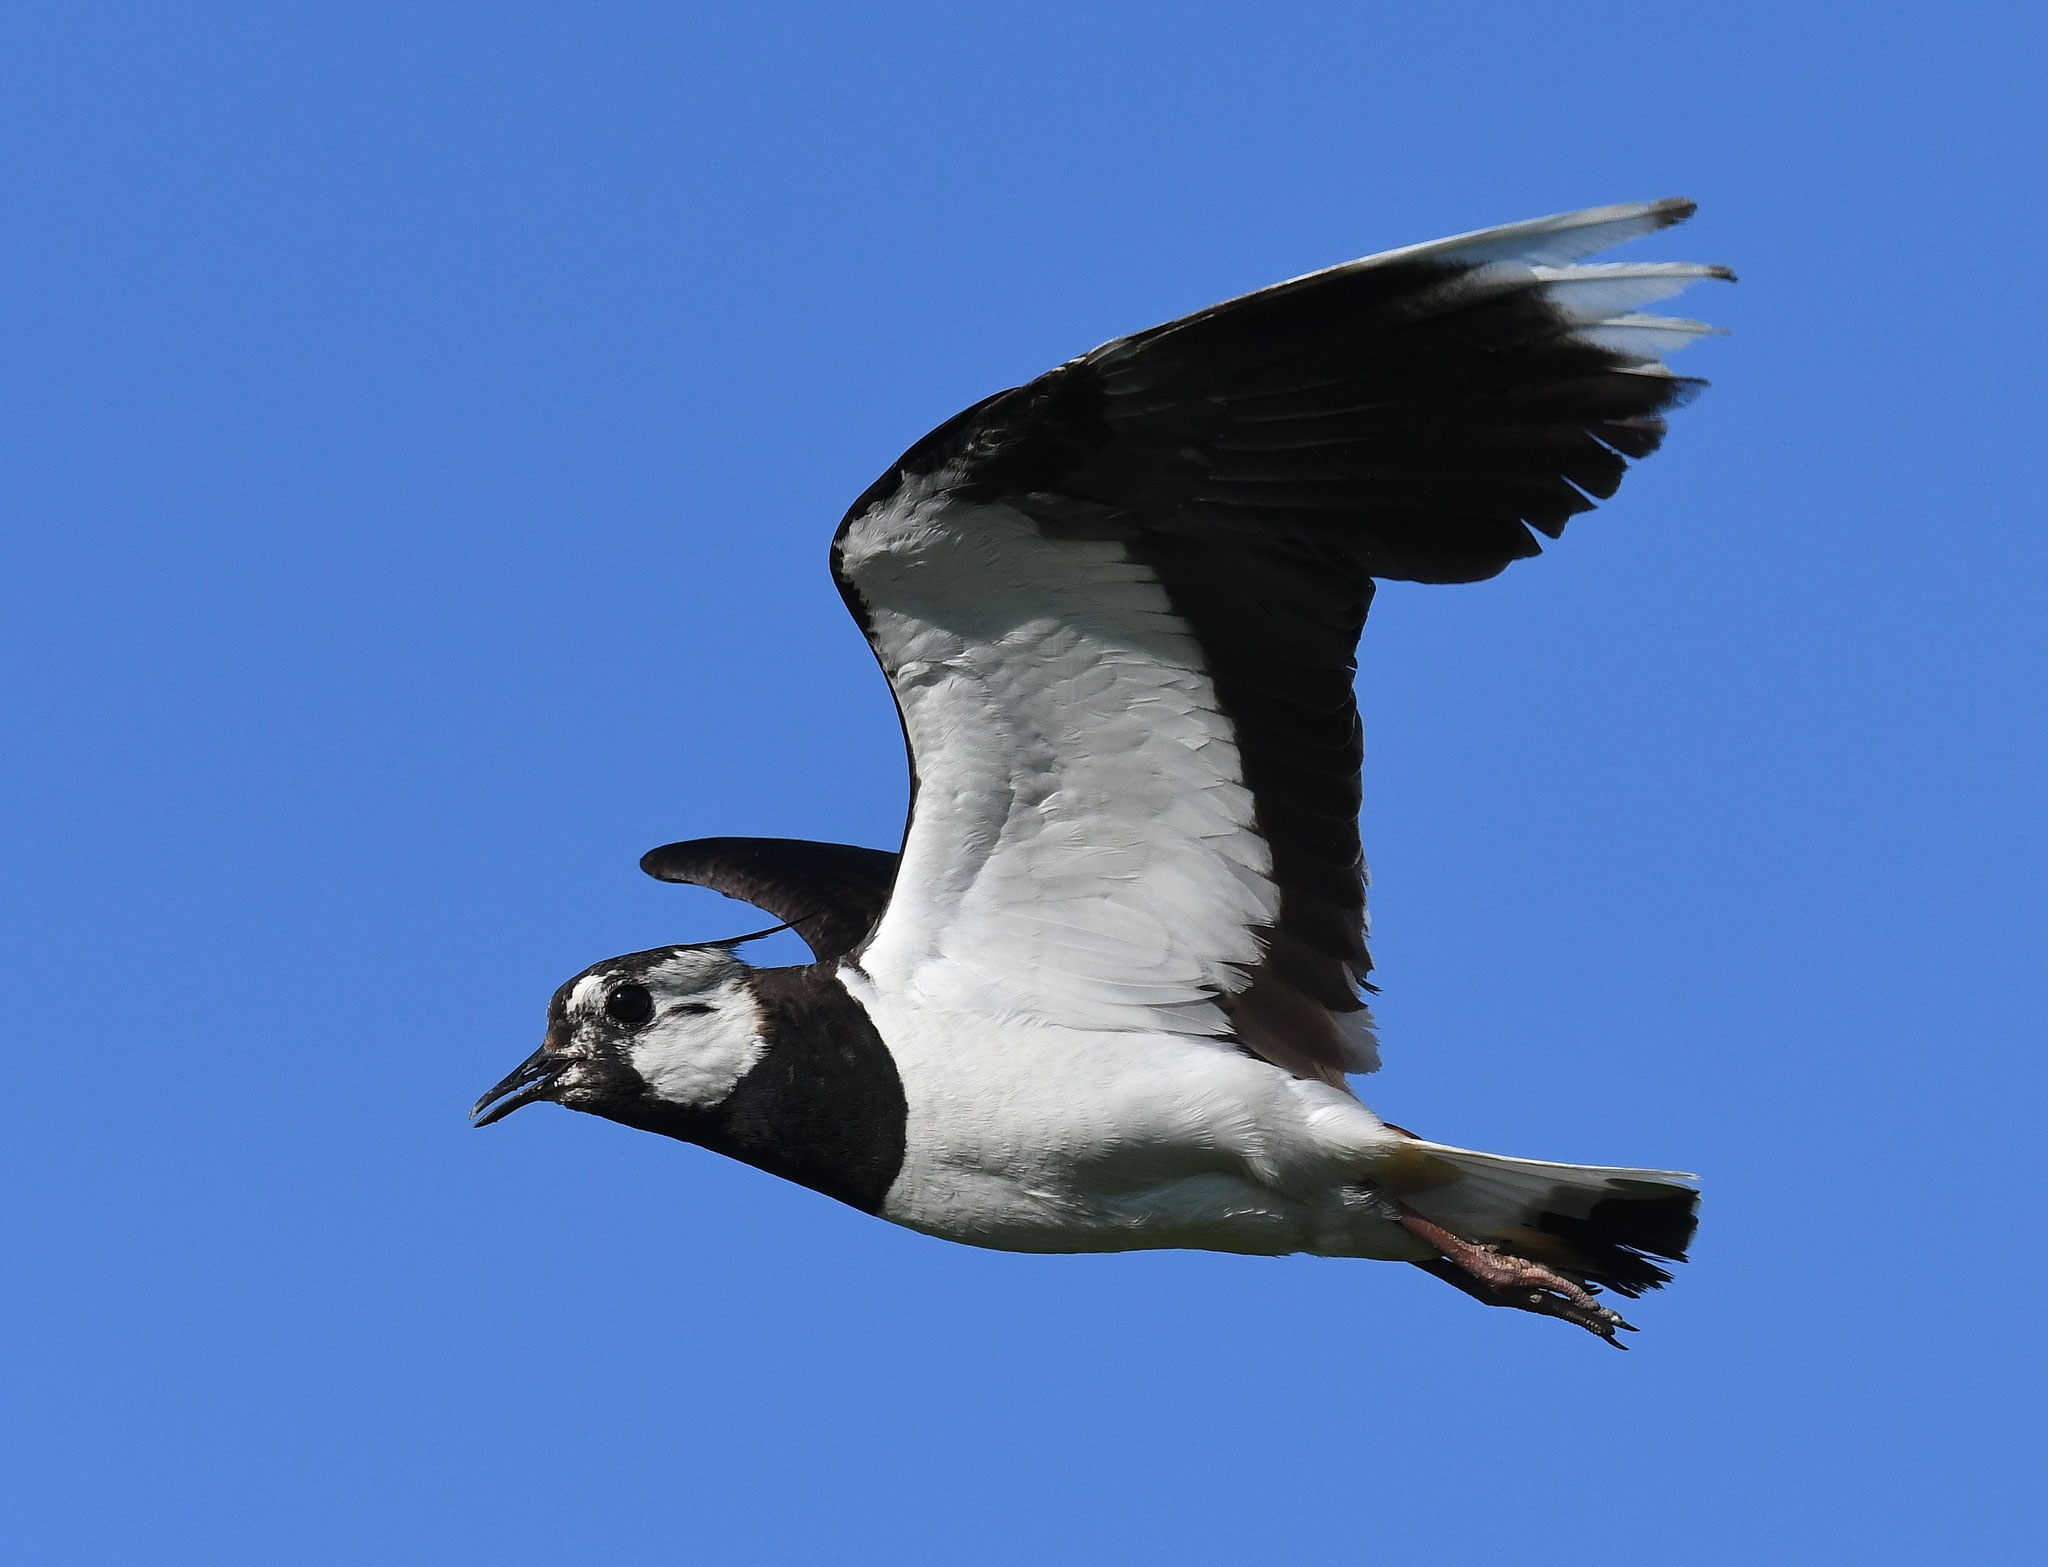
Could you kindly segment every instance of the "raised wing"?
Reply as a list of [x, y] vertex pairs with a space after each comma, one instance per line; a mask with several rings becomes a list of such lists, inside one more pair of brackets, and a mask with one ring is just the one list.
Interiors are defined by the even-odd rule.
[[703, 886], [756, 906], [793, 927], [821, 962], [840, 957], [856, 946], [882, 916], [895, 881], [898, 856], [884, 851], [841, 844], [770, 838], [719, 837], [673, 843], [651, 850], [639, 861], [643, 872], [662, 880]]
[[1360, 992], [1367, 974], [1354, 651], [1377, 577], [1453, 583], [1491, 576], [1617, 488], [1628, 461], [1658, 447], [1664, 414], [1699, 384], [1672, 376], [1657, 356], [1708, 329], [1639, 310], [1725, 268], [1666, 264], [1578, 265], [1580, 258], [1689, 217], [1685, 201], [1566, 214], [1397, 251], [1307, 276], [1111, 343], [966, 411], [921, 440], [851, 508], [834, 541], [834, 571], [894, 690], [913, 757], [913, 807], [895, 894], [859, 961], [934, 1007], [1106, 1030], [1148, 1029], [1233, 1038], [1291, 1071], [1332, 1081], [1378, 1064]]

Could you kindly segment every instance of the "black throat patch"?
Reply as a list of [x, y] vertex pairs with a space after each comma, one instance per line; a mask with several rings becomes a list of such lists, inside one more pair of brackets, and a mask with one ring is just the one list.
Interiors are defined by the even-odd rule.
[[761, 1006], [765, 1053], [722, 1103], [709, 1110], [689, 1110], [647, 1099], [602, 1113], [633, 1126], [695, 1143], [874, 1214], [904, 1165], [907, 1105], [895, 1063], [860, 1003], [835, 978], [834, 965], [821, 965], [752, 971], [746, 978]]

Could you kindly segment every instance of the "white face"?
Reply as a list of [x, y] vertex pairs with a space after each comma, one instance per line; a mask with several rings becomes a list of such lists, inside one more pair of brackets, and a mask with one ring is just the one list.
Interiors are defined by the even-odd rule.
[[758, 1003], [745, 980], [745, 967], [724, 948], [678, 948], [631, 955], [599, 965], [565, 987], [562, 1023], [568, 1038], [563, 1053], [573, 1060], [560, 1076], [554, 1098], [574, 1108], [593, 1108], [579, 1101], [598, 1100], [613, 1092], [617, 1074], [605, 1068], [610, 1061], [630, 1066], [653, 1097], [681, 1107], [708, 1109], [723, 1101], [765, 1051]]

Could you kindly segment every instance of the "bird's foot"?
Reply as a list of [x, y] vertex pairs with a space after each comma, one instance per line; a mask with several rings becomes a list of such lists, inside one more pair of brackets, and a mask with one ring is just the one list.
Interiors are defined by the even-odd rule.
[[1619, 1314], [1599, 1302], [1583, 1285], [1538, 1263], [1506, 1253], [1493, 1244], [1469, 1242], [1409, 1210], [1406, 1205], [1383, 1195], [1391, 1219], [1438, 1250], [1442, 1260], [1419, 1265], [1488, 1304], [1512, 1307], [1573, 1322], [1619, 1349], [1628, 1348], [1616, 1336], [1618, 1330], [1638, 1331]]

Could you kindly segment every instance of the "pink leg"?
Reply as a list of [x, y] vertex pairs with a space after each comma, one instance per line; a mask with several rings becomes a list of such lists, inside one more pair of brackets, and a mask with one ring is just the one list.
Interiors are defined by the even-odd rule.
[[1504, 1253], [1493, 1245], [1466, 1241], [1383, 1195], [1395, 1221], [1436, 1249], [1450, 1265], [1450, 1270], [1429, 1268], [1483, 1300], [1559, 1317], [1589, 1330], [1616, 1347], [1626, 1349], [1615, 1336], [1616, 1330], [1637, 1330], [1579, 1284], [1538, 1263]]

